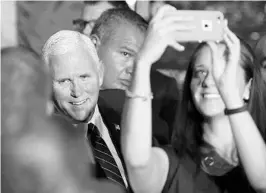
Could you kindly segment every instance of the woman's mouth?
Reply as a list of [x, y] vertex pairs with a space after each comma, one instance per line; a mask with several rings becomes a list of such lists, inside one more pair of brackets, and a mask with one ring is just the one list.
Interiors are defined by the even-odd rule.
[[203, 98], [210, 99], [216, 99], [221, 98], [220, 94], [214, 93], [204, 93], [202, 94]]

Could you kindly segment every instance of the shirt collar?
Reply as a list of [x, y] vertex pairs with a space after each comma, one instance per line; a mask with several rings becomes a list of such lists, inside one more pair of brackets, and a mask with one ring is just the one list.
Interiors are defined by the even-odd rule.
[[98, 121], [100, 118], [100, 114], [99, 109], [97, 104], [95, 107], [95, 109], [94, 113], [92, 117], [88, 123], [88, 124], [91, 123], [95, 125], [96, 125]]

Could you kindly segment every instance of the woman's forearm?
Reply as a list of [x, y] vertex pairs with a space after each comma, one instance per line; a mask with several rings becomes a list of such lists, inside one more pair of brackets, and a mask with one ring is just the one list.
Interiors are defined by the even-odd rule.
[[[229, 119], [232, 127], [232, 130], [240, 159], [246, 174], [251, 184], [254, 188], [258, 190], [262, 190], [266, 191], [266, 145], [253, 119], [248, 111], [243, 112], [229, 115]], [[232, 95], [231, 91], [231, 97], [225, 97], [229, 99], [224, 101], [228, 109], [232, 109], [240, 107], [244, 104], [241, 98], [236, 94]]]
[[[151, 100], [149, 99], [144, 101], [143, 99], [139, 98], [131, 98], [127, 97], [124, 106], [122, 117], [122, 121], [121, 125], [122, 129], [122, 150], [124, 158], [128, 166], [133, 167], [142, 167], [149, 163], [148, 162], [150, 156], [151, 148], [152, 131], [151, 118]], [[151, 91], [150, 82], [150, 68], [140, 62], [139, 61], [134, 70], [131, 85], [128, 90], [134, 94], [146, 96], [150, 95]]]
[[255, 189], [260, 190], [264, 190], [266, 193], [266, 146], [264, 141], [258, 129], [251, 116], [248, 112], [244, 112], [228, 116], [232, 126], [232, 131], [234, 136], [240, 159], [246, 174], [251, 184]]
[[[152, 119], [151, 112], [152, 110], [150, 97], [151, 93], [150, 72], [152, 64], [159, 60], [168, 46], [170, 46], [180, 51], [184, 50], [184, 47], [177, 42], [176, 31], [181, 30], [183, 32], [184, 28], [191, 29], [191, 23], [187, 21], [185, 17], [184, 21], [180, 21], [179, 13], [175, 8], [169, 5], [163, 5], [158, 11], [150, 22], [146, 33], [144, 42], [141, 47], [136, 58], [138, 59], [134, 67], [131, 85], [128, 89], [130, 93], [130, 97], [127, 97], [124, 106], [122, 117], [122, 151], [125, 161], [131, 184], [133, 188], [136, 192], [161, 192], [167, 177], [169, 164], [168, 163], [168, 157], [165, 151], [159, 148], [152, 148]], [[143, 97], [147, 97], [147, 100], [143, 100]]]
[[264, 188], [266, 191], [266, 146], [264, 141], [262, 137], [259, 132], [259, 131], [252, 118], [248, 112], [241, 113], [229, 116], [230, 121], [232, 126], [232, 129], [236, 143], [239, 155], [247, 176], [250, 182], [254, 187], [259, 189]]
[[[126, 164], [131, 186], [135, 192], [151, 192], [158, 193], [162, 191], [167, 177], [169, 166], [168, 158], [165, 152], [160, 148], [153, 148], [151, 143], [152, 139], [151, 110], [151, 100], [149, 99], [145, 101], [140, 98], [132, 98], [128, 97], [125, 102], [122, 120], [122, 150], [124, 158]], [[139, 62], [134, 70], [132, 84], [129, 90], [132, 94], [147, 96], [151, 94], [150, 81], [150, 69], [144, 69]]]

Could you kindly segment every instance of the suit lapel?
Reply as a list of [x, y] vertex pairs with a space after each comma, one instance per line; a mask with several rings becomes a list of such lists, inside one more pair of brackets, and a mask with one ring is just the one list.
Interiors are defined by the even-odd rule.
[[[112, 141], [114, 145], [122, 163], [125, 173], [128, 183], [128, 176], [125, 163], [122, 154], [121, 150], [121, 146], [120, 135], [121, 137], [120, 129], [121, 115], [120, 115], [113, 109], [107, 106], [107, 105], [104, 100], [100, 97], [99, 97], [98, 101], [98, 105], [100, 113], [102, 117], [104, 124], [106, 125], [110, 135]], [[133, 193], [133, 191], [130, 186], [130, 184], [128, 184], [128, 191], [126, 192]]]
[[102, 98], [99, 98], [98, 103], [99, 110], [103, 120], [104, 124], [106, 125], [110, 135], [112, 141], [117, 151], [117, 152], [121, 159], [122, 157], [121, 153], [120, 138], [120, 123], [121, 119], [117, 112], [112, 109], [113, 108], [108, 107]]

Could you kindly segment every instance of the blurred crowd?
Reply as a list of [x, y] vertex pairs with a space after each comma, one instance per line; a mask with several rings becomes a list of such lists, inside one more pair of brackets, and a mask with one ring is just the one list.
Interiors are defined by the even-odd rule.
[[[1, 2], [2, 19], [1, 26], [1, 87], [2, 93], [1, 150], [1, 191], [8, 193], [77, 192], [162, 192], [166, 193], [183, 192], [266, 192], [266, 24], [266, 3], [262, 1], [253, 2], [161, 1], [137, 1], [133, 3], [125, 1], [23, 1], [11, 2]], [[222, 42], [180, 43], [176, 41], [173, 31], [190, 30], [186, 25], [186, 18], [177, 18], [178, 10], [217, 10], [222, 12], [228, 21]]]

